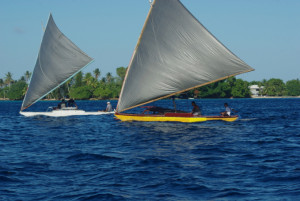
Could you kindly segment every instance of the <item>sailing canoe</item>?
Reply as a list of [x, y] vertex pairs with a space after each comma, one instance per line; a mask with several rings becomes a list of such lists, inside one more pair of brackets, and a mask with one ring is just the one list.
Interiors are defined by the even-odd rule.
[[[51, 14], [50, 14], [46, 28], [43, 37], [34, 70], [32, 76], [30, 80], [29, 86], [24, 98], [21, 108], [20, 114], [25, 116], [34, 115], [34, 112], [21, 112], [32, 105], [63, 84], [74, 76], [90, 63], [94, 60], [80, 49], [69, 39], [62, 33], [56, 25]], [[58, 114], [63, 115], [69, 115], [75, 113], [75, 110], [66, 111], [68, 110], [63, 110]], [[40, 114], [54, 115], [59, 112], [44, 112], [36, 114], [42, 115]], [[80, 111], [77, 111], [76, 114], [80, 114]]]
[[182, 121], [182, 122], [214, 120], [236, 120], [236, 118], [206, 117], [168, 116], [125, 114], [121, 112], [181, 93], [187, 91], [240, 74], [253, 71], [253, 69], [229, 50], [208, 31], [184, 6], [179, 0], [154, 0], [148, 15], [127, 70], [120, 94], [116, 113], [116, 117], [122, 120], [147, 121]]

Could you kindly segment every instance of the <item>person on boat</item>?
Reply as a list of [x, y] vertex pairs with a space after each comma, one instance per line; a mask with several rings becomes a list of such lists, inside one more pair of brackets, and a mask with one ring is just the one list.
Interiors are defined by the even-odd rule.
[[74, 98], [73, 100], [72, 98], [68, 100], [67, 105], [69, 107], [76, 107], [77, 110], [78, 107], [76, 103], [75, 104]]
[[110, 102], [107, 102], [107, 106], [105, 112], [111, 112], [112, 110], [112, 106]]
[[199, 107], [195, 102], [196, 101], [192, 101], [192, 104], [193, 108], [191, 113], [194, 115], [201, 115], [201, 111]]
[[62, 109], [66, 107], [67, 105], [65, 104], [67, 104], [65, 100], [66, 99], [61, 99], [63, 100], [59, 103], [58, 103], [57, 107], [53, 107], [53, 110]]
[[233, 109], [228, 106], [228, 103], [224, 103], [225, 111], [220, 113], [222, 117], [223, 116], [231, 116], [232, 112], [233, 110], [233, 112], [237, 112], [237, 111]]

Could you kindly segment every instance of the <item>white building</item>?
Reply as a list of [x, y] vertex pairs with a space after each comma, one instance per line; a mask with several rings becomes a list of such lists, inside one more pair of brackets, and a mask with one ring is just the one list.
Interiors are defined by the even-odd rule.
[[253, 96], [256, 96], [261, 95], [262, 89], [263, 91], [264, 86], [259, 87], [258, 85], [252, 85], [250, 86], [249, 87], [250, 91]]

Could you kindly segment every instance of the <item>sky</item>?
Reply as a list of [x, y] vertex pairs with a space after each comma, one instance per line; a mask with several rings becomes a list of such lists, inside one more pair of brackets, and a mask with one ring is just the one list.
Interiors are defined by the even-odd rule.
[[[122, 66], [127, 67], [147, 16], [150, 6], [148, 0], [28, 0], [0, 0], [0, 78], [5, 78], [6, 72], [11, 72], [14, 79], [19, 79], [27, 70], [32, 72], [36, 61], [43, 34], [42, 26], [46, 26], [50, 11], [52, 13], [54, 20], [61, 31], [80, 48], [95, 60], [94, 62], [85, 68], [84, 72], [91, 72], [98, 67], [103, 77], [109, 72], [116, 76], [116, 68]], [[181, 0], [187, 9], [220, 41], [235, 54], [256, 70], [236, 77], [249, 81], [260, 81], [264, 79], [279, 78], [285, 81], [300, 78], [300, 0]]]

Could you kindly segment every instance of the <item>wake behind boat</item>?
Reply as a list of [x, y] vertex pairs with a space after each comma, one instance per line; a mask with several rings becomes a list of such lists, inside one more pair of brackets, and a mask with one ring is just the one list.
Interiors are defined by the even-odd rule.
[[59, 30], [55, 23], [51, 14], [50, 14], [44, 34], [35, 67], [30, 81], [29, 86], [23, 101], [20, 114], [26, 116], [33, 116], [42, 115], [56, 117], [62, 116], [85, 115], [100, 115], [114, 113], [112, 112], [86, 112], [83, 110], [78, 110], [77, 107], [53, 108], [44, 112], [25, 112], [23, 111], [66, 82], [73, 77], [94, 60], [80, 49]]
[[120, 94], [115, 116], [122, 121], [169, 121], [194, 122], [212, 120], [218, 120], [233, 121], [238, 118], [235, 116], [226, 117], [214, 116], [210, 117], [204, 116], [189, 116], [189, 113], [175, 113], [169, 112], [162, 114], [127, 114], [122, 112], [127, 110], [194, 89], [215, 82], [226, 79], [233, 76], [248, 72], [255, 70], [241, 60], [220, 42], [189, 12], [179, 0], [154, 0], [151, 7], [127, 70]]
[[90, 112], [82, 110], [78, 110], [77, 108], [73, 107], [65, 107], [67, 108], [53, 110], [53, 108], [51, 107], [45, 112], [22, 112], [22, 111], [19, 113], [27, 117], [40, 116], [59, 117], [76, 116], [95, 115], [102, 115], [113, 114], [114, 112], [115, 111], [109, 112], [100, 111], [94, 112]]

